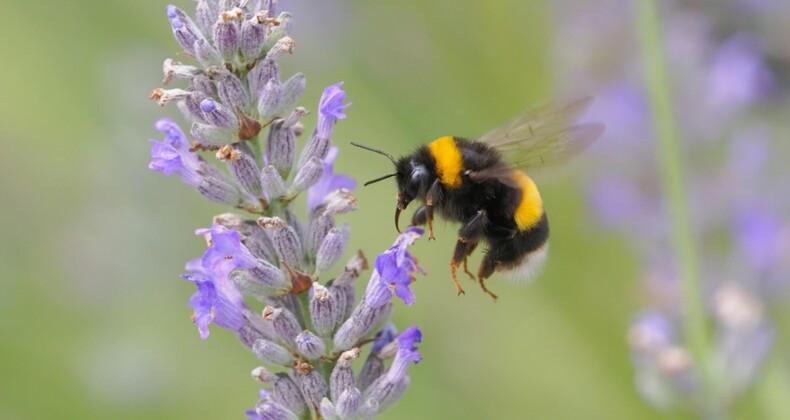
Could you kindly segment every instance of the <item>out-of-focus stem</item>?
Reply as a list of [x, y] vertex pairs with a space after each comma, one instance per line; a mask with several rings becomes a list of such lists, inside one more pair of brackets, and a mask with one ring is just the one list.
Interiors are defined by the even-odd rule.
[[672, 95], [664, 58], [658, 6], [656, 0], [640, 0], [638, 12], [638, 29], [643, 52], [643, 63], [657, 140], [656, 144], [659, 160], [660, 175], [663, 185], [671, 223], [672, 242], [682, 279], [684, 318], [684, 334], [686, 342], [698, 366], [705, 370], [708, 350], [708, 327], [701, 289], [702, 289], [690, 216], [686, 203], [687, 194], [684, 181], [682, 155], [672, 110]]

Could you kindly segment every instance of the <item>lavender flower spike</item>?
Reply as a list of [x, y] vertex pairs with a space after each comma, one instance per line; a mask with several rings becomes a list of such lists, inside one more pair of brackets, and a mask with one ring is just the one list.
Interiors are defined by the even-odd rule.
[[[265, 365], [254, 368], [251, 377], [264, 387], [255, 408], [244, 413], [251, 420], [322, 418], [331, 419], [370, 419], [401, 396], [409, 384], [406, 366], [421, 359], [413, 344], [420, 340], [420, 331], [412, 327], [398, 337], [390, 321], [394, 295], [410, 305], [416, 300], [410, 288], [416, 272], [423, 272], [407, 249], [424, 231], [408, 228], [387, 251], [378, 256], [364, 297], [357, 299], [355, 281], [369, 265], [361, 250], [343, 267], [336, 266], [352, 236], [348, 223], [335, 219], [357, 208], [354, 179], [334, 173], [333, 165], [339, 151], [330, 139], [336, 122], [345, 118], [346, 94], [339, 83], [326, 87], [318, 102], [316, 125], [301, 151], [297, 140], [306, 130], [301, 118], [308, 114], [307, 108], [296, 106], [306, 87], [305, 71], [281, 77], [277, 60], [296, 45], [290, 31], [292, 19], [290, 12], [275, 13], [277, 0], [197, 0], [195, 20], [173, 5], [166, 7], [171, 30], [192, 65], [165, 60], [163, 84], [184, 82], [181, 87], [154, 90], [151, 96], [160, 105], [176, 104], [191, 125], [188, 138], [173, 120], [161, 119], [156, 124], [165, 139], [152, 141], [150, 169], [169, 175], [175, 174], [209, 201], [235, 209], [212, 218], [212, 227], [195, 231], [209, 244], [202, 256], [190, 262], [183, 276], [198, 288], [189, 301], [200, 336], [207, 339], [211, 323], [234, 332], [242, 344]], [[370, 348], [360, 372], [354, 372], [354, 361]], [[304, 220], [296, 215], [305, 203], [309, 212]], [[385, 361], [395, 358], [387, 373]], [[218, 162], [227, 166], [227, 172], [217, 166]], [[246, 217], [234, 211], [249, 211]]]

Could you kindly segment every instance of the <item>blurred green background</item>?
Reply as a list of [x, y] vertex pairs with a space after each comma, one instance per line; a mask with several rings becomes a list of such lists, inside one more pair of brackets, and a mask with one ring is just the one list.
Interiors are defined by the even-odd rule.
[[[0, 279], [0, 418], [240, 418], [256, 401], [258, 386], [248, 375], [259, 362], [230, 334], [215, 327], [209, 340], [200, 341], [186, 303], [194, 286], [178, 279], [185, 262], [201, 253], [205, 243], [192, 232], [226, 209], [208, 203], [177, 180], [148, 170], [149, 139], [162, 137], [151, 126], [156, 119], [169, 114], [183, 122], [173, 106], [162, 110], [146, 98], [151, 89], [161, 85], [161, 62], [177, 52], [164, 12], [166, 2], [121, 0], [98, 2], [82, 0], [62, 3], [2, 0], [0, 43], [5, 59], [0, 71], [0, 138], [4, 149], [0, 156]], [[417, 323], [424, 332], [423, 362], [411, 370], [412, 386], [404, 398], [381, 418], [422, 418], [643, 419], [659, 417], [635, 393], [624, 331], [640, 303], [636, 264], [623, 242], [599, 229], [586, 212], [578, 182], [587, 161], [541, 185], [553, 227], [552, 256], [543, 277], [534, 284], [518, 287], [494, 277], [489, 286], [501, 296], [495, 304], [470, 281], [467, 296], [456, 297], [448, 266], [457, 226], [438, 224], [436, 242], [420, 241], [413, 250], [429, 273], [414, 286], [419, 302], [410, 308], [396, 307], [395, 322], [401, 328]], [[382, 174], [387, 162], [346, 145], [354, 140], [400, 154], [441, 135], [477, 136], [532, 103], [551, 97], [554, 90], [551, 61], [552, 15], [543, 3], [511, 0], [488, 3], [480, 14], [481, 2], [431, 1], [368, 2], [280, 2], [295, 14], [296, 54], [281, 60], [284, 75], [304, 71], [309, 87], [301, 103], [314, 111], [323, 86], [343, 79], [352, 106], [333, 137], [342, 150], [335, 169], [363, 181]], [[393, 241], [394, 185], [384, 183], [358, 190], [359, 211], [341, 218], [352, 224], [351, 252], [358, 248], [373, 256]], [[194, 3], [184, 0], [175, 3], [191, 12]]]

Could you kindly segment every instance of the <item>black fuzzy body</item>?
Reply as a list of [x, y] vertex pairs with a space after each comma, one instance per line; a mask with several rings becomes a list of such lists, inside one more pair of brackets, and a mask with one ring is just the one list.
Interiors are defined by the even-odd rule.
[[[540, 221], [530, 228], [523, 230], [518, 227], [514, 216], [522, 198], [523, 191], [508, 178], [509, 167], [498, 152], [483, 143], [454, 138], [456, 147], [460, 151], [462, 159], [461, 182], [457, 187], [449, 187], [440, 181], [432, 199], [434, 212], [445, 219], [461, 223], [458, 242], [453, 261], [464, 260], [482, 239], [488, 246], [488, 251], [478, 273], [481, 278], [488, 278], [493, 271], [510, 269], [519, 266], [529, 254], [545, 245], [549, 234], [548, 221], [544, 211]], [[444, 158], [434, 156], [429, 146], [425, 144], [412, 154], [402, 158], [397, 162], [399, 197], [399, 206], [405, 207], [410, 201], [417, 199], [424, 204], [430, 189], [440, 177], [435, 160]], [[414, 224], [423, 224], [424, 209], [419, 209], [412, 220]], [[496, 172], [499, 176], [475, 176], [484, 173], [491, 173], [494, 168], [507, 168]]]

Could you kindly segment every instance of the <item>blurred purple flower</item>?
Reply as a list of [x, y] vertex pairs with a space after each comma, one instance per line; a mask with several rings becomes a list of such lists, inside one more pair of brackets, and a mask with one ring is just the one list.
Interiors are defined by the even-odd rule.
[[400, 235], [389, 249], [377, 257], [375, 263], [375, 269], [365, 293], [366, 302], [373, 308], [377, 308], [389, 301], [394, 294], [403, 300], [406, 305], [410, 305], [416, 302], [416, 298], [410, 286], [415, 280], [414, 274], [418, 272], [425, 275], [425, 271], [417, 264], [416, 258], [408, 252], [408, 249], [425, 231], [416, 227], [409, 227]]
[[772, 74], [764, 61], [764, 56], [755, 41], [742, 33], [731, 37], [723, 42], [716, 50], [711, 64], [709, 79], [710, 86], [709, 98], [711, 105], [727, 110], [738, 109], [752, 104], [762, 96], [769, 92], [774, 83]]
[[316, 183], [307, 190], [307, 201], [308, 211], [311, 213], [319, 206], [327, 195], [332, 192], [340, 189], [353, 190], [356, 186], [356, 181], [346, 175], [335, 174], [333, 168], [333, 163], [337, 156], [339, 148], [335, 147], [331, 147], [324, 159], [324, 167], [321, 177], [317, 183]]
[[788, 237], [789, 232], [783, 219], [766, 208], [753, 206], [743, 210], [734, 219], [734, 236], [739, 253], [744, 256], [756, 272], [762, 273], [780, 261], [780, 259], [787, 255], [790, 247], [790, 241]]

